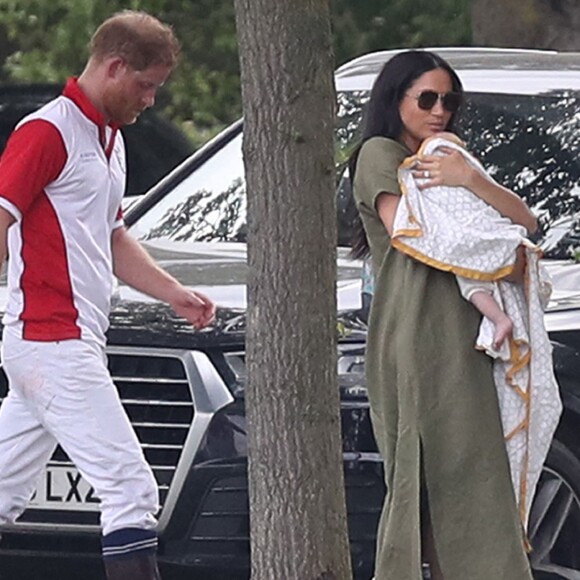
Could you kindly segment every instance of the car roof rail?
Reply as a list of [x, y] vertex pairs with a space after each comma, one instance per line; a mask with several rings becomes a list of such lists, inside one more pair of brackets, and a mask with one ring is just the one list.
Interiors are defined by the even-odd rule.
[[388, 59], [397, 54], [409, 50], [422, 50], [434, 52], [450, 57], [474, 56], [515, 55], [554, 55], [559, 53], [555, 50], [518, 48], [484, 47], [475, 47], [451, 46], [439, 47], [435, 46], [431, 47], [392, 49], [377, 51], [362, 55], [351, 60], [338, 67], [336, 71], [336, 76], [349, 75], [364, 69], [372, 68], [385, 63]]

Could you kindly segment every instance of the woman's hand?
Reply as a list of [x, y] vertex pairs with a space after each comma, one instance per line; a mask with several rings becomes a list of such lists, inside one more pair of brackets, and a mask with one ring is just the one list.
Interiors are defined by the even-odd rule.
[[417, 185], [420, 190], [435, 186], [462, 186], [470, 189], [473, 180], [474, 174], [477, 170], [470, 165], [462, 154], [457, 150], [445, 147], [438, 148], [445, 155], [426, 155], [422, 156], [413, 171], [413, 176], [421, 181]]

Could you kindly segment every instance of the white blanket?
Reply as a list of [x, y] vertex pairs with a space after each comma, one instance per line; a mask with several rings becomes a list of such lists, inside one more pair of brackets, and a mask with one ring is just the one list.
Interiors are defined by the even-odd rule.
[[[483, 319], [475, 346], [495, 358], [493, 370], [513, 483], [523, 525], [527, 527], [532, 498], [562, 410], [558, 386], [553, 373], [551, 346], [544, 326], [543, 311], [552, 289], [546, 272], [539, 263], [540, 251], [525, 238], [525, 229], [514, 224], [470, 191], [461, 187], [435, 186], [420, 191], [412, 170], [419, 156], [426, 154], [443, 154], [438, 150], [442, 146], [460, 151], [470, 163], [486, 176], [482, 165], [464, 149], [459, 141], [437, 137], [426, 141], [416, 155], [405, 160], [399, 169], [399, 180], [403, 196], [395, 216], [392, 243], [397, 249], [431, 266], [472, 280], [491, 281], [490, 288], [496, 300], [511, 319], [514, 326], [512, 337], [498, 353], [492, 347], [494, 328], [489, 320]], [[524, 285], [519, 285], [502, 280], [514, 267], [517, 247], [521, 245], [525, 247], [527, 262]]]

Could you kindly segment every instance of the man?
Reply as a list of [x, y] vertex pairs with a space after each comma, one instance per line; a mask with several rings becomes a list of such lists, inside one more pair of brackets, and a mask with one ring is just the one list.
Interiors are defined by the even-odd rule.
[[114, 274], [125, 283], [171, 305], [175, 311], [199, 329], [214, 320], [215, 308], [209, 298], [185, 288], [159, 267], [125, 229], [120, 210], [126, 177], [125, 152], [119, 126], [135, 122], [141, 112], [154, 103], [155, 94], [175, 66], [180, 46], [170, 28], [144, 12], [124, 11], [106, 20], [92, 36], [88, 64], [78, 79], [69, 79], [62, 95], [23, 120], [16, 128], [0, 161], [0, 261], [9, 253], [8, 272], [9, 299], [4, 319], [2, 358], [11, 389], [0, 411], [0, 525], [13, 522], [24, 510], [45, 465], [59, 442], [100, 499], [105, 569], [109, 580], [150, 580], [159, 578], [156, 560], [155, 514], [158, 508], [157, 485], [125, 413], [106, 366], [104, 349]]

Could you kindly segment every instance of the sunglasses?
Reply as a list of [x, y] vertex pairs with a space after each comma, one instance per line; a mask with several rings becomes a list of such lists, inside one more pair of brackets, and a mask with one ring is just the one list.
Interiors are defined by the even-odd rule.
[[428, 111], [432, 109], [436, 104], [440, 100], [444, 109], [449, 112], [454, 113], [458, 110], [462, 102], [462, 95], [458, 92], [438, 93], [431, 90], [425, 90], [418, 95], [414, 96], [420, 109]]

